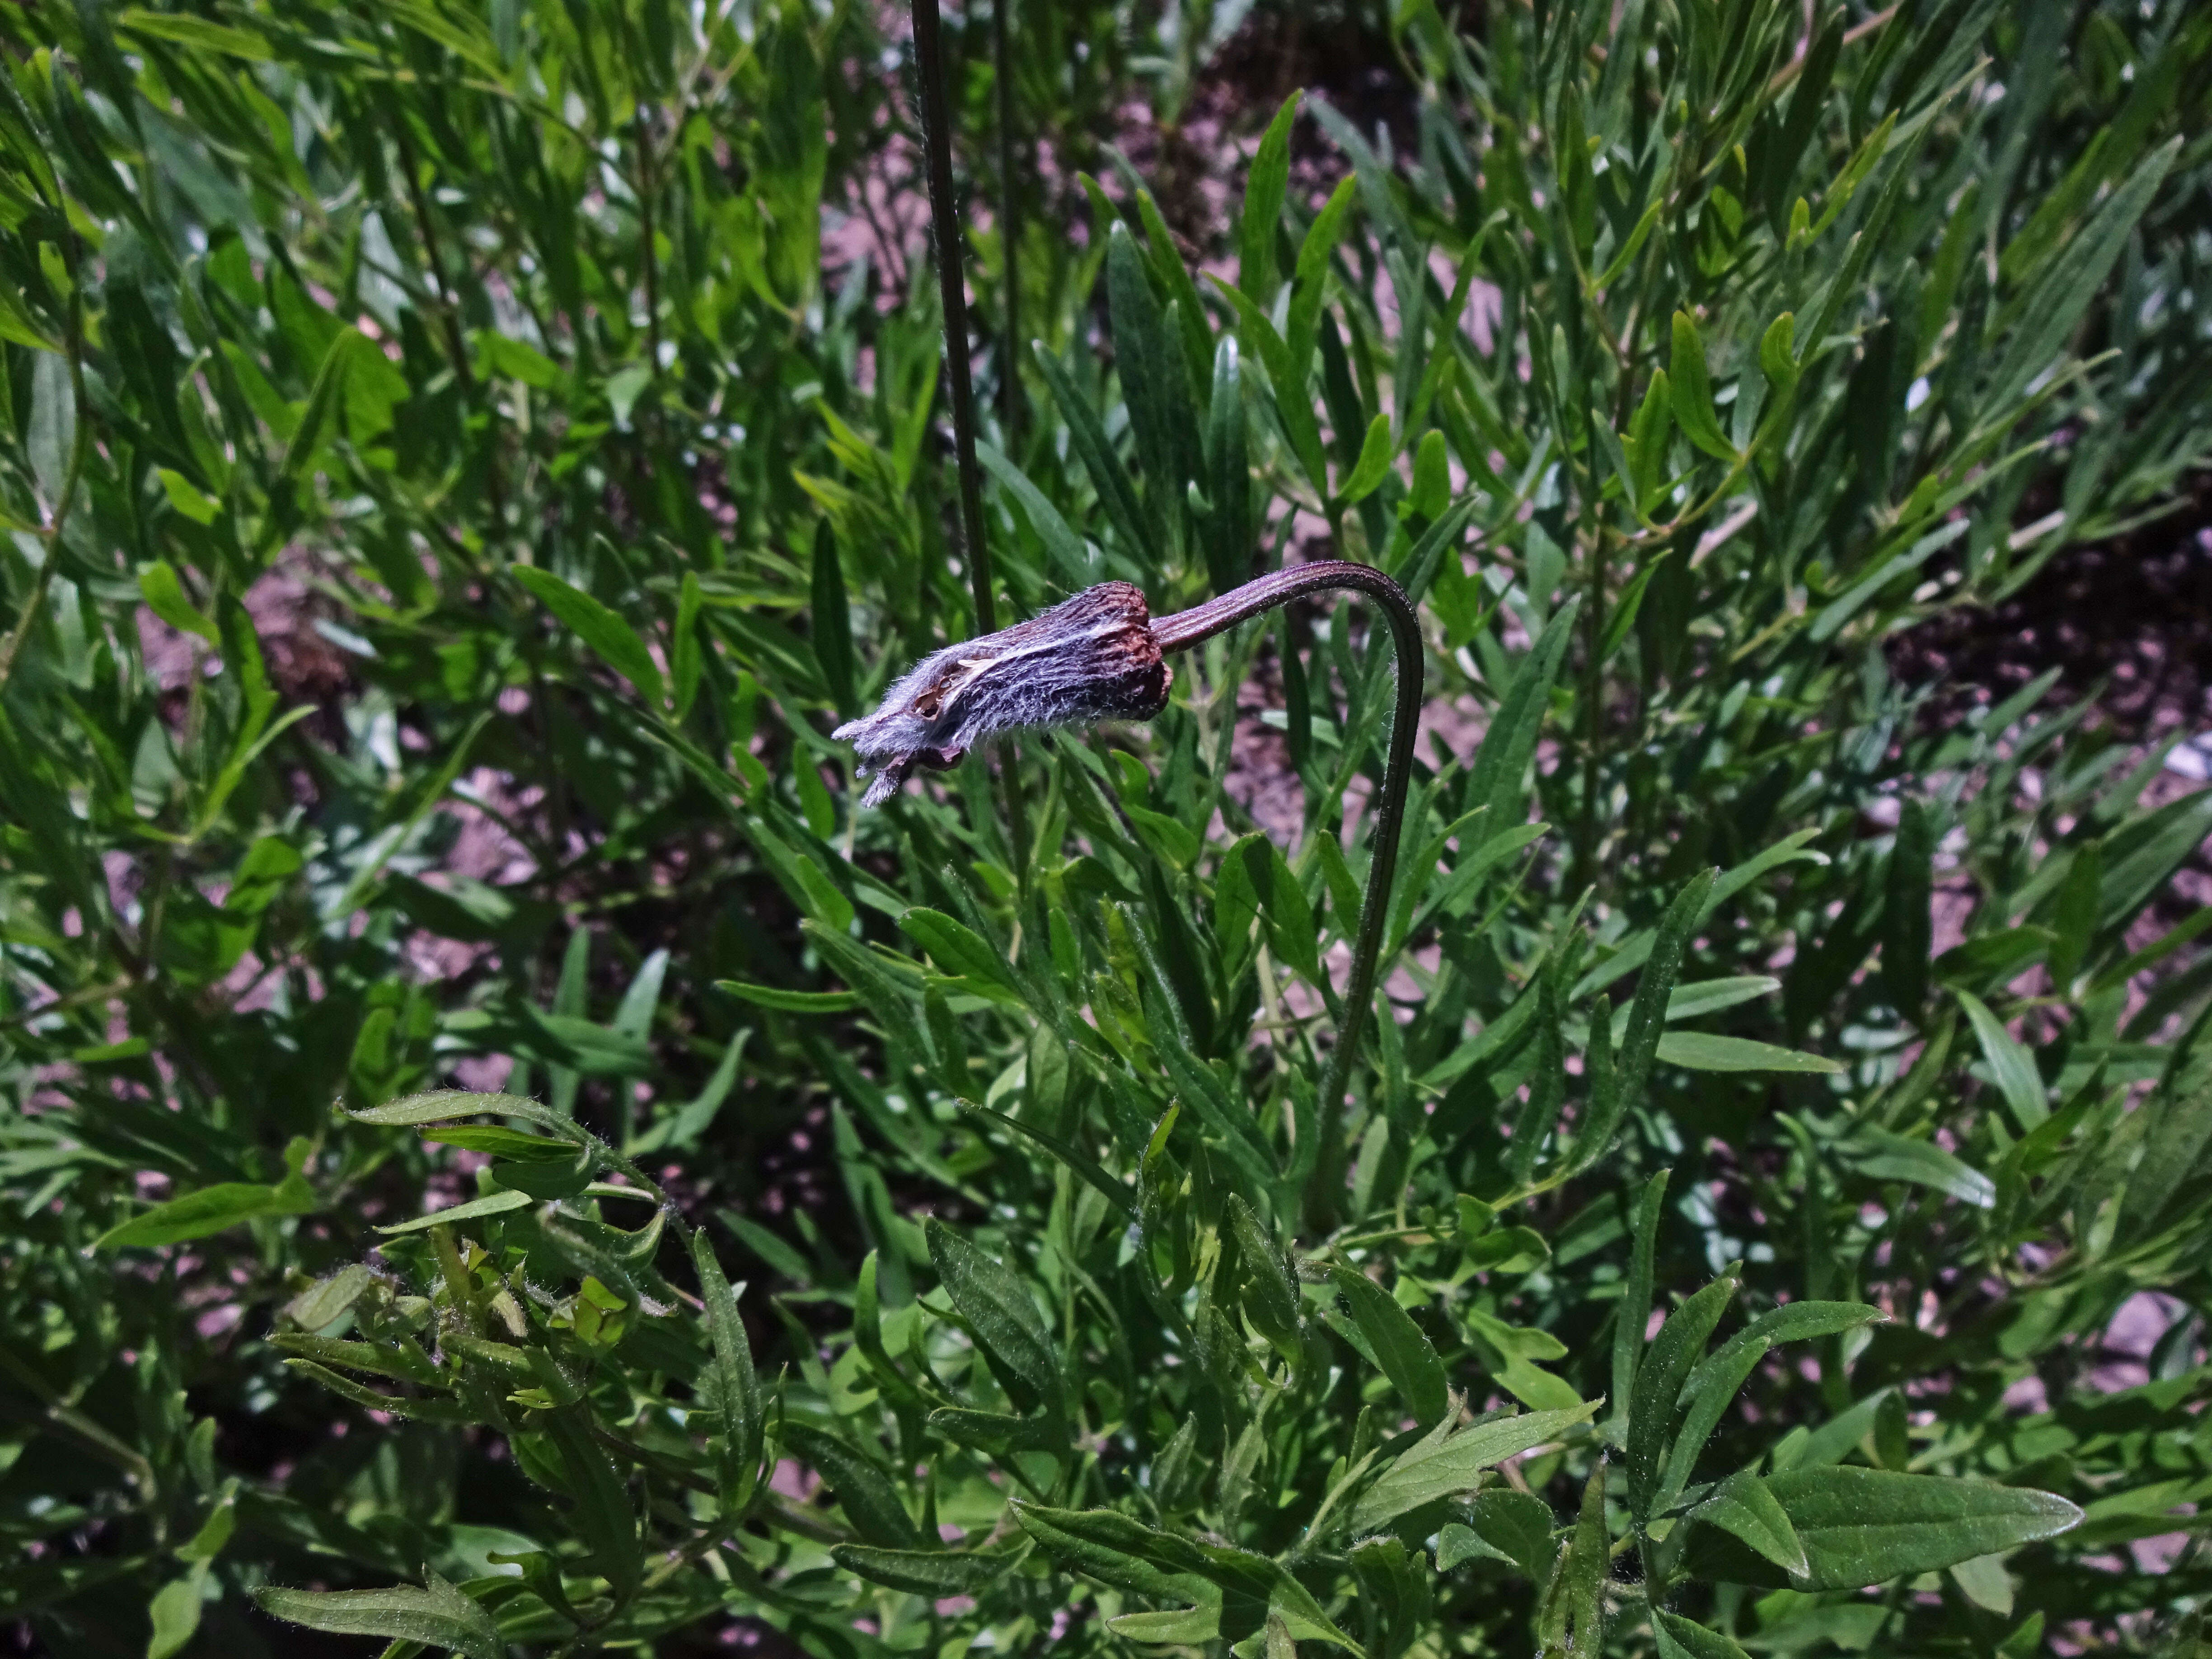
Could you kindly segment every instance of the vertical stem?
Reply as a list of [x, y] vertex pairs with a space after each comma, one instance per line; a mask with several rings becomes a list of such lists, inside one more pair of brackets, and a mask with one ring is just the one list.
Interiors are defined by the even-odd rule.
[[1007, 449], [1011, 452], [1018, 441], [1021, 397], [1018, 368], [1020, 340], [1018, 259], [1020, 225], [1015, 161], [1012, 100], [1007, 15], [1011, 0], [993, 0], [993, 46], [1000, 193], [1000, 217], [1004, 295], [1003, 341], [1000, 367], [1000, 416]]
[[975, 417], [959, 228], [950, 154], [950, 117], [947, 105], [938, 0], [912, 0], [912, 19], [927, 161], [927, 174], [943, 311], [946, 365], [955, 438], [963, 538], [969, 568], [977, 633], [996, 630], [989, 554], [983, 531], [979, 468], [975, 448]]
[[[951, 131], [938, 0], [912, 0], [912, 17], [930, 200], [945, 337], [945, 358], [954, 428], [962, 534], [969, 570], [977, 634], [996, 631], [990, 556], [983, 521], [960, 237], [950, 155]], [[1011, 738], [999, 746], [1010, 856], [1018, 878], [1026, 883], [1028, 847], [1014, 746]]]
[[1596, 879], [1597, 850], [1600, 834], [1597, 793], [1599, 788], [1604, 682], [1602, 648], [1606, 623], [1605, 603], [1607, 563], [1607, 531], [1601, 524], [1595, 534], [1589, 561], [1589, 595], [1584, 612], [1586, 660], [1582, 699], [1584, 708], [1583, 793], [1577, 838], [1577, 889], [1585, 887]]
[[653, 164], [647, 106], [640, 104], [635, 123], [638, 156], [636, 188], [639, 200], [642, 283], [644, 287], [651, 373], [657, 375], [661, 368], [660, 332], [658, 314], [658, 283]]

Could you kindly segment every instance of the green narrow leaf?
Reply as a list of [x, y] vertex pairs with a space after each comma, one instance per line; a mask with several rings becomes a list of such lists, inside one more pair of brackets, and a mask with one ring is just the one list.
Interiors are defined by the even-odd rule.
[[1343, 483], [1337, 500], [1344, 505], [1354, 505], [1373, 493], [1389, 473], [1395, 456], [1390, 416], [1386, 413], [1376, 415], [1370, 423], [1349, 478]]
[[1670, 1171], [1662, 1168], [1648, 1178], [1636, 1201], [1632, 1224], [1633, 1244], [1631, 1268], [1620, 1301], [1616, 1304], [1612, 1364], [1612, 1395], [1616, 1416], [1625, 1419], [1644, 1348], [1653, 1290], [1656, 1237]]
[[718, 1414], [711, 1449], [724, 1521], [734, 1522], [744, 1516], [750, 1503], [761, 1460], [763, 1413], [748, 1338], [732, 1288], [720, 1267], [704, 1226], [693, 1234], [692, 1254], [713, 1359], [702, 1377], [702, 1401]]
[[1630, 1510], [1640, 1520], [1649, 1516], [1662, 1471], [1662, 1461], [1674, 1434], [1676, 1404], [1683, 1382], [1703, 1356], [1707, 1340], [1738, 1288], [1735, 1279], [1723, 1276], [1700, 1290], [1668, 1316], [1639, 1363], [1632, 1397], [1626, 1439]]
[[375, 1107], [346, 1112], [352, 1121], [383, 1127], [414, 1127], [427, 1123], [453, 1121], [473, 1115], [493, 1115], [520, 1117], [550, 1127], [562, 1121], [535, 1101], [517, 1095], [436, 1089], [410, 1096]]
[[2073, 994], [2075, 981], [2088, 957], [2091, 943], [2096, 931], [2103, 877], [2101, 842], [2089, 841], [2076, 849], [2054, 899], [2052, 921], [2054, 938], [2045, 961], [2053, 986], [2062, 996]]
[[984, 467], [1018, 502], [1044, 546], [1057, 580], [1072, 590], [1091, 586], [1096, 579], [1093, 557], [1079, 535], [1069, 526], [1056, 507], [1012, 461], [988, 441], [977, 440], [977, 457]]
[[1303, 889], [1279, 848], [1263, 836], [1243, 843], [1243, 860], [1267, 923], [1269, 940], [1280, 957], [1317, 987], [1326, 983], [1320, 957], [1321, 928]]
[[541, 568], [519, 565], [509, 568], [514, 579], [542, 603], [562, 625], [580, 637], [601, 659], [627, 678], [656, 710], [665, 698], [662, 676], [643, 641], [623, 618], [597, 599]]
[[1735, 1373], [1741, 1351], [1755, 1344], [1776, 1346], [1836, 1334], [1886, 1318], [1879, 1310], [1863, 1304], [1808, 1300], [1785, 1304], [1758, 1316], [1697, 1368], [1684, 1386], [1683, 1397], [1686, 1402], [1715, 1388], [1728, 1389], [1727, 1376]]
[[924, 1224], [927, 1249], [948, 1296], [979, 1339], [1020, 1379], [1037, 1392], [1057, 1416], [1065, 1392], [1058, 1351], [1029, 1292], [1001, 1260], [981, 1250], [932, 1218]]
[[1300, 1298], [1297, 1283], [1273, 1237], [1241, 1194], [1231, 1194], [1224, 1205], [1244, 1271], [1243, 1307], [1254, 1327], [1295, 1364], [1298, 1355], [1301, 1334]]
[[1820, 1056], [1746, 1039], [1697, 1032], [1678, 1032], [1662, 1035], [1656, 1048], [1656, 1060], [1695, 1071], [1834, 1075], [1844, 1072], [1843, 1064]]
[[1805, 1550], [1786, 1511], [1762, 1480], [1747, 1472], [1739, 1472], [1724, 1481], [1690, 1513], [1689, 1518], [1718, 1527], [1746, 1543], [1791, 1576], [1802, 1577], [1811, 1571]]
[[2187, 1188], [2212, 1141], [2212, 1028], [2201, 1018], [2196, 1029], [2176, 1047], [2155, 1097], [2141, 1109], [2154, 1114], [2143, 1133], [2141, 1155], [2130, 1176], [2123, 1205], [2123, 1216], [2133, 1230], [2147, 1229], [2157, 1224], [2175, 1197]]
[[1580, 606], [1579, 595], [1560, 608], [1520, 664], [1478, 750], [1465, 798], [1471, 806], [1487, 806], [1490, 813], [1484, 821], [1486, 835], [1495, 837], [1522, 826], [1527, 817], [1524, 781], [1549, 705], [1552, 685], [1570, 641], [1573, 619]]
[[215, 623], [193, 606], [185, 594], [179, 572], [169, 562], [159, 559], [141, 568], [138, 578], [139, 589], [149, 609], [170, 627], [197, 636], [213, 647], [220, 643]]
[[1744, 1650], [1728, 1636], [1663, 1609], [1653, 1609], [1655, 1644], [1661, 1659], [1749, 1659]]
[[198, 1630], [204, 1604], [203, 1588], [204, 1571], [198, 1571], [167, 1584], [150, 1599], [148, 1608], [151, 1632], [146, 1650], [146, 1659], [170, 1659], [189, 1644]]
[[[1661, 920], [1626, 1021], [1620, 1054], [1608, 1057], [1607, 1087], [1592, 1099], [1604, 1109], [1592, 1111], [1589, 1122], [1579, 1127], [1565, 1174], [1572, 1175], [1589, 1168], [1605, 1155], [1621, 1120], [1638, 1102], [1662, 1042], [1674, 1041], [1665, 1035], [1663, 1026], [1688, 939], [1709, 905], [1717, 872], [1708, 868], [1686, 883]], [[1577, 991], [1593, 988], [1593, 975], [1586, 975]], [[1601, 1012], [1600, 1018], [1610, 1021], [1611, 1014]]]
[[325, 1632], [380, 1638], [393, 1643], [420, 1643], [465, 1655], [470, 1659], [502, 1659], [506, 1648], [489, 1612], [434, 1573], [429, 1575], [426, 1589], [405, 1584], [383, 1589], [323, 1592], [265, 1587], [253, 1592], [258, 1605], [272, 1617]]
[[860, 997], [854, 992], [805, 992], [732, 980], [714, 981], [717, 988], [755, 1006], [793, 1012], [829, 1013], [849, 1011], [860, 1006]]
[[1784, 311], [1777, 317], [1761, 337], [1759, 355], [1761, 371], [1767, 380], [1775, 408], [1778, 410], [1791, 403], [1801, 371], [1795, 354], [1795, 313]]
[[24, 446], [49, 517], [58, 509], [76, 439], [77, 414], [72, 379], [67, 358], [58, 349], [37, 350], [29, 365], [31, 415]]
[[1144, 501], [1155, 532], [1164, 539], [1178, 510], [1188, 468], [1199, 460], [1195, 424], [1176, 345], [1170, 337], [1142, 257], [1126, 222], [1116, 220], [1109, 231], [1107, 275], [1115, 368], [1123, 390], [1144, 487]]
[[1003, 1574], [1014, 1559], [1012, 1554], [941, 1550], [897, 1549], [842, 1543], [830, 1551], [838, 1565], [875, 1583], [936, 1600], [977, 1592]]
[[1275, 242], [1288, 177], [1290, 135], [1303, 94], [1294, 91], [1276, 112], [1263, 135], [1249, 171], [1243, 210], [1238, 227], [1239, 263], [1237, 287], [1260, 306], [1271, 304], [1277, 284]]
[[1009, 963], [987, 941], [956, 919], [939, 911], [919, 906], [902, 914], [898, 920], [899, 927], [950, 974], [996, 986], [1018, 995], [1018, 988]]
[[416, 1232], [455, 1222], [477, 1220], [519, 1210], [528, 1206], [533, 1201], [528, 1193], [503, 1189], [393, 1225], [378, 1227], [377, 1231], [390, 1237]]
[[1224, 592], [1244, 580], [1255, 568], [1255, 556], [1252, 489], [1237, 343], [1234, 335], [1224, 334], [1215, 349], [1206, 440], [1211, 516], [1206, 532], [1208, 562], [1216, 592]]
[[1673, 349], [1668, 369], [1672, 407], [1678, 425], [1697, 447], [1718, 459], [1732, 462], [1738, 459], [1737, 452], [1723, 434], [1715, 415], [1703, 341], [1695, 323], [1686, 312], [1676, 311], [1673, 321]]
[[1925, 1000], [1932, 950], [1932, 864], [1936, 838], [1933, 817], [1923, 801], [1911, 797], [1905, 801], [1887, 867], [1882, 918], [1881, 971], [1884, 984], [1899, 1012], [1917, 1022]]
[[351, 1308], [373, 1282], [373, 1273], [366, 1264], [354, 1262], [297, 1295], [284, 1311], [301, 1329], [312, 1332], [330, 1326]]
[[578, 1151], [574, 1143], [549, 1137], [533, 1135], [497, 1126], [464, 1125], [460, 1126], [427, 1126], [419, 1132], [424, 1142], [451, 1146], [516, 1162], [542, 1164], [574, 1162]]
[[1163, 1542], [1177, 1543], [1133, 1518], [1105, 1509], [1079, 1511], [1054, 1509], [1015, 1498], [1010, 1505], [1019, 1525], [1063, 1569], [1079, 1572], [1109, 1584], [1162, 1600], [1197, 1601], [1203, 1582], [1179, 1561], [1172, 1570], [1160, 1565], [1154, 1558], [1162, 1552]]
[[[2079, 1523], [2083, 1513], [2071, 1503], [2046, 1491], [1846, 1466], [1788, 1469], [1765, 1477], [1765, 1485], [1789, 1516], [1810, 1565], [1804, 1574], [1785, 1576], [1790, 1587], [1803, 1591], [1856, 1589], [1928, 1572], [2065, 1533]], [[1775, 1584], [1786, 1581], [1779, 1569], [1729, 1539], [1717, 1547], [1707, 1528], [1692, 1540], [1690, 1570], [1732, 1582]]]
[[1610, 1549], [1604, 1510], [1607, 1464], [1601, 1457], [1585, 1484], [1577, 1517], [1539, 1607], [1538, 1627], [1547, 1654], [1594, 1654], [1602, 1651], [1603, 1586], [1609, 1575]]
[[1432, 1345], [1401, 1306], [1364, 1273], [1341, 1263], [1332, 1268], [1332, 1279], [1349, 1306], [1353, 1321], [1373, 1349], [1377, 1362], [1422, 1427], [1438, 1423], [1449, 1408], [1449, 1389], [1443, 1364]]
[[[1060, 1161], [1115, 1206], [1127, 1221], [1137, 1218], [1131, 1191], [1080, 1148], [1059, 1137], [967, 1099], [957, 1102], [961, 1109], [1036, 1142]], [[1051, 1040], [1048, 1028], [1040, 1027], [1044, 1040]]]
[[2157, 193], [2183, 145], [2179, 134], [2138, 163], [2060, 256], [2045, 269], [2018, 306], [2023, 325], [2016, 331], [1984, 396], [1983, 408], [2002, 410], [2057, 360]]
[[[1107, 1620], [1107, 1627], [1117, 1636], [1146, 1645], [1193, 1645], [1208, 1644], [1219, 1635], [1222, 1607], [1218, 1599], [1185, 1609], [1119, 1614]], [[1295, 1656], [1295, 1648], [1279, 1619], [1270, 1618], [1270, 1630], [1281, 1626], [1285, 1632], [1285, 1640]]]
[[1962, 989], [1954, 993], [1969, 1019], [1995, 1084], [2011, 1111], [2018, 1131], [2024, 1133], [2038, 1126], [2048, 1116], [2047, 1091], [2032, 1054], [2007, 1030], [2002, 1024], [1980, 999]]
[[1401, 1455], [1364, 1494], [1352, 1513], [1348, 1525], [1355, 1534], [1375, 1530], [1437, 1498], [1474, 1488], [1485, 1472], [1513, 1457], [1558, 1438], [1575, 1425], [1589, 1422], [1598, 1408], [1598, 1402], [1584, 1401], [1572, 1408], [1542, 1411], [1493, 1418], [1445, 1437], [1436, 1431]]
[[1468, 1516], [1470, 1529], [1493, 1551], [1514, 1564], [1538, 1587], [1545, 1584], [1561, 1547], [1554, 1539], [1555, 1518], [1544, 1500], [1506, 1486], [1493, 1486], [1477, 1494]]
[[830, 1434], [797, 1422], [786, 1421], [780, 1431], [783, 1447], [820, 1474], [853, 1526], [867, 1542], [894, 1551], [920, 1551], [923, 1547], [923, 1538], [887, 1474], [871, 1459], [848, 1447]]
[[1653, 1509], [1660, 1514], [1667, 1511], [1690, 1482], [1703, 1449], [1746, 1380], [1771, 1350], [1771, 1341], [1762, 1335], [1744, 1342], [1741, 1334], [1699, 1365], [1684, 1389], [1685, 1416], [1670, 1450]]
[[218, 1183], [158, 1204], [101, 1235], [93, 1244], [97, 1250], [153, 1248], [208, 1237], [257, 1218], [309, 1213], [319, 1206], [306, 1182], [296, 1178], [276, 1185], [235, 1182]]
[[1331, 255], [1348, 222], [1358, 184], [1354, 177], [1343, 179], [1314, 220], [1300, 247], [1297, 259], [1285, 333], [1289, 386], [1291, 395], [1303, 398], [1318, 337], [1319, 323]]
[[1032, 347], [1037, 363], [1066, 422], [1070, 446], [1082, 461], [1106, 514], [1131, 555], [1138, 558], [1147, 570], [1157, 570], [1162, 564], [1161, 552], [1149, 530], [1133, 483], [1109, 440], [1098, 414], [1075, 386], [1066, 369], [1040, 340]]
[[608, 1453], [591, 1437], [588, 1407], [569, 1407], [534, 1416], [532, 1425], [543, 1427], [558, 1451], [573, 1506], [567, 1516], [570, 1527], [588, 1548], [596, 1568], [622, 1600], [635, 1595], [643, 1580], [643, 1556], [636, 1519], [623, 1484]]
[[1931, 1188], [1981, 1208], [1993, 1207], [1998, 1194], [1994, 1182], [1945, 1150], [1928, 1141], [1905, 1137], [1871, 1125], [1863, 1125], [1838, 1151], [1861, 1174], [1877, 1179], [1901, 1180]]

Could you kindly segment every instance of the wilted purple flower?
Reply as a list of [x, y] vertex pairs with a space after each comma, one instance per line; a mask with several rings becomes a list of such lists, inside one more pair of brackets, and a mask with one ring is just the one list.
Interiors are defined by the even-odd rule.
[[1149, 720], [1165, 707], [1172, 676], [1150, 626], [1148, 605], [1141, 590], [1126, 582], [1109, 582], [1085, 590], [1027, 622], [938, 651], [893, 685], [873, 714], [836, 728], [834, 737], [852, 741], [860, 758], [859, 776], [874, 775], [860, 805], [876, 807], [896, 793], [915, 767], [949, 769], [974, 745], [1014, 729], [1087, 723], [1104, 719]]

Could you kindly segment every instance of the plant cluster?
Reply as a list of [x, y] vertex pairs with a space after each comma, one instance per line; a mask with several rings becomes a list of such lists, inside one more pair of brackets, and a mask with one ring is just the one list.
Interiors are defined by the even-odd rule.
[[[1321, 94], [1290, 99], [1257, 135], [1226, 237], [1170, 218], [1105, 137], [1135, 91], [1174, 118], [1243, 33], [1321, 27], [1310, 6], [1040, 4], [946, 21], [943, 125], [920, 133], [876, 13], [840, 3], [201, 0], [0, 13], [0, 1611], [24, 1647], [80, 1654], [315, 1652], [308, 1630], [465, 1654], [706, 1651], [738, 1622], [824, 1659], [1054, 1646], [1361, 1656], [2139, 1651], [2201, 1648], [2212, 1227], [2212, 911], [2177, 903], [2212, 811], [2045, 677], [1939, 722], [1883, 646], [1929, 617], [2014, 594], [2065, 549], [2154, 515], [2209, 452], [2212, 14], [2188, 4], [1567, 0], [1345, 21], [1395, 67], [1402, 120], [1365, 129]], [[964, 751], [865, 812], [839, 730], [934, 653], [1112, 580], [1163, 617], [1318, 556], [1384, 572], [1418, 607], [1425, 728], [1394, 719], [1392, 635], [1358, 602], [1299, 604], [1198, 644], [1145, 727], [1056, 728]], [[939, 422], [937, 289], [902, 228], [929, 138], [973, 164], [963, 269], [978, 305], [975, 516]], [[1395, 872], [1370, 835], [1393, 737], [1415, 737]], [[2122, 1376], [2103, 1346], [2122, 1310], [2154, 1311], [2160, 1334]], [[1383, 966], [1370, 1007], [1347, 1006], [1364, 910]]]

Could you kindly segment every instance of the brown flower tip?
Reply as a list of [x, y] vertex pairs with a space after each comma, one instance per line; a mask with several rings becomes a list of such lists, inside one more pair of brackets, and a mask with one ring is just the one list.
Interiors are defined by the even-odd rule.
[[860, 805], [875, 807], [891, 797], [916, 768], [941, 770], [957, 763], [969, 748], [1000, 733], [1022, 728], [1086, 724], [1107, 719], [1149, 720], [1165, 706], [1172, 678], [1149, 625], [1149, 610], [1142, 591], [1128, 583], [1109, 582], [1087, 589], [1021, 624], [934, 653], [891, 687], [875, 713], [838, 727], [833, 736], [853, 742], [860, 757], [859, 775], [874, 775]]

